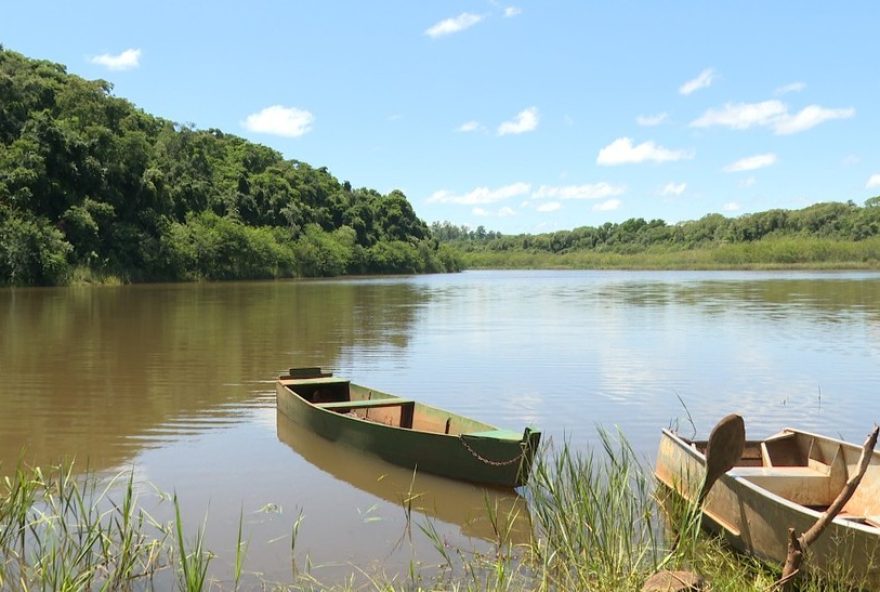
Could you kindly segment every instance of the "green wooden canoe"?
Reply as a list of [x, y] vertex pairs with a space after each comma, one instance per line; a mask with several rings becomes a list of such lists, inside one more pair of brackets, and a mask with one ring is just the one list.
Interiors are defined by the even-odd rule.
[[334, 442], [339, 442], [372, 453], [393, 464], [454, 479], [503, 487], [516, 487], [526, 483], [540, 439], [540, 432], [526, 427], [524, 432], [509, 431], [443, 410], [352, 383], [315, 368], [295, 368], [277, 379], [276, 388], [278, 410], [299, 424]]

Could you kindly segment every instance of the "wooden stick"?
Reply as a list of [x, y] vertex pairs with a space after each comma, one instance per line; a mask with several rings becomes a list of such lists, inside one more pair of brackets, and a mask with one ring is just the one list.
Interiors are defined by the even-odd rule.
[[833, 502], [818, 519], [815, 524], [799, 537], [796, 537], [794, 529], [789, 528], [789, 539], [788, 550], [782, 576], [774, 585], [774, 589], [786, 592], [793, 589], [795, 579], [799, 573], [803, 560], [804, 551], [819, 538], [826, 528], [841, 511], [854, 494], [868, 467], [880, 432], [880, 428], [876, 424], [865, 442], [862, 449], [856, 473], [850, 477], [842, 490]]

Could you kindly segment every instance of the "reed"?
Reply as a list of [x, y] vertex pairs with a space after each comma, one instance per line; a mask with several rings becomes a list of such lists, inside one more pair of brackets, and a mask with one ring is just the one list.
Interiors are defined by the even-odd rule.
[[[139, 507], [132, 474], [122, 475], [101, 485], [99, 478], [76, 476], [69, 465], [44, 470], [20, 466], [0, 483], [0, 589], [81, 590], [176, 590], [190, 592], [258, 587], [265, 590], [371, 590], [384, 592], [434, 590], [507, 592], [573, 590], [637, 592], [646, 578], [657, 569], [688, 569], [704, 575], [715, 592], [766, 592], [779, 575], [778, 570], [737, 554], [701, 530], [698, 510], [657, 488], [650, 467], [641, 462], [621, 432], [599, 431], [599, 447], [585, 451], [575, 450], [567, 443], [541, 450], [525, 493], [531, 536], [525, 543], [513, 544], [510, 530], [523, 519], [515, 506], [508, 514], [487, 502], [486, 511], [496, 535], [488, 550], [463, 549], [448, 543], [429, 519], [406, 527], [409, 533], [418, 532], [432, 543], [440, 564], [411, 562], [409, 573], [390, 577], [382, 573], [367, 573], [353, 565], [351, 578], [329, 586], [314, 576], [307, 556], [302, 567], [296, 564], [297, 539], [304, 515], [300, 510], [291, 529], [292, 580], [281, 585], [253, 579], [243, 584], [247, 547], [241, 512], [232, 581], [224, 583], [208, 578], [212, 554], [204, 547], [204, 521], [190, 540], [185, 534], [179, 501], [174, 495], [174, 521], [161, 526]], [[801, 592], [840, 591], [847, 589], [832, 578], [803, 580]], [[406, 514], [408, 523], [423, 520], [410, 509]]]
[[99, 589], [111, 591], [128, 589], [137, 581], [148, 581], [162, 566], [163, 536], [148, 514], [138, 508], [131, 475], [118, 500], [109, 492], [118, 490], [113, 481], [101, 490], [97, 479], [81, 479], [75, 476], [71, 467], [57, 466], [45, 471], [38, 468], [28, 469], [20, 465], [13, 474], [4, 478], [0, 494], [0, 588], [68, 590]]

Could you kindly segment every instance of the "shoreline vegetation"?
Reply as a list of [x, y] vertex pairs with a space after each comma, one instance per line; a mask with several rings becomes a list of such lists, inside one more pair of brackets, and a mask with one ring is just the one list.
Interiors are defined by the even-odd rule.
[[[46, 469], [19, 467], [0, 484], [0, 588], [42, 589], [171, 590], [187, 591], [256, 589], [271, 590], [374, 590], [378, 591], [431, 590], [542, 591], [547, 590], [638, 591], [648, 577], [659, 570], [689, 570], [704, 577], [715, 591], [765, 591], [771, 588], [780, 571], [728, 550], [720, 540], [702, 532], [691, 508], [662, 495], [650, 470], [643, 466], [622, 435], [600, 432], [601, 447], [581, 453], [564, 446], [542, 451], [525, 494], [532, 533], [527, 543], [515, 545], [511, 539], [512, 527], [523, 517], [503, 515], [487, 503], [486, 511], [497, 535], [489, 550], [481, 552], [454, 547], [442, 539], [431, 521], [414, 515], [406, 500], [401, 501], [411, 536], [426, 536], [437, 555], [411, 563], [407, 574], [368, 573], [352, 565], [350, 578], [341, 583], [324, 583], [312, 572], [296, 541], [302, 515], [292, 523], [290, 546], [292, 569], [290, 582], [271, 582], [248, 570], [248, 535], [240, 518], [234, 557], [216, 557], [205, 545], [205, 523], [194, 532], [185, 531], [176, 496], [164, 496], [173, 509], [170, 521], [160, 524], [140, 507], [137, 496], [142, 484], [135, 484], [131, 475], [120, 475], [108, 482], [94, 475], [77, 475], [70, 466]], [[799, 589], [806, 592], [848, 589], [834, 581], [804, 578]]]
[[671, 225], [661, 220], [630, 219], [621, 223], [534, 235], [502, 235], [479, 227], [475, 230], [445, 222], [432, 224], [432, 235], [459, 252], [464, 269], [533, 269], [538, 268], [585, 269], [706, 270], [751, 269], [880, 269], [880, 196], [866, 200], [864, 207], [851, 203], [820, 203], [798, 210], [772, 210], [730, 218], [713, 213], [700, 219]]
[[28, 58], [0, 46], [0, 285], [112, 285], [140, 282], [258, 279], [455, 272], [465, 268], [690, 269], [880, 269], [880, 195], [863, 204], [827, 202], [796, 210], [772, 210], [729, 218], [717, 213], [675, 224], [641, 218], [551, 233], [511, 235], [436, 222], [429, 226], [417, 216], [406, 196], [398, 189], [385, 194], [337, 179], [326, 168], [284, 158], [279, 152], [217, 129], [201, 130], [157, 117], [112, 94], [112, 84], [102, 80], [89, 81], [67, 73], [63, 65]]

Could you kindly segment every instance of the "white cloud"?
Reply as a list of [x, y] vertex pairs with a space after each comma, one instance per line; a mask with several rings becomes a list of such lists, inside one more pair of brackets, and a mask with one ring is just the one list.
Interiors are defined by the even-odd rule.
[[726, 202], [721, 208], [725, 211], [731, 212], [740, 210], [741, 208], [740, 204], [736, 202]]
[[513, 120], [504, 122], [499, 126], [497, 131], [498, 135], [519, 134], [532, 131], [537, 128], [539, 120], [539, 115], [536, 107], [530, 107], [518, 113]]
[[726, 172], [738, 172], [754, 170], [773, 165], [777, 162], [777, 156], [772, 153], [766, 153], [752, 156], [741, 159], [724, 167], [723, 170]]
[[460, 132], [465, 133], [473, 132], [479, 130], [482, 126], [476, 121], [468, 121], [459, 126], [456, 131]]
[[866, 188], [871, 189], [880, 187], [880, 173], [871, 175], [866, 184]]
[[636, 120], [638, 125], [650, 127], [660, 125], [668, 120], [668, 114], [664, 112], [659, 114], [651, 115], [641, 115], [637, 116]]
[[536, 199], [554, 198], [563, 199], [600, 199], [623, 194], [626, 190], [625, 186], [612, 185], [604, 182], [591, 184], [560, 186], [553, 186], [541, 185], [531, 196]]
[[515, 216], [516, 214], [515, 210], [509, 207], [506, 207], [506, 206], [501, 208], [498, 212], [498, 216], [501, 217], [508, 217]]
[[618, 209], [622, 203], [621, 200], [616, 199], [613, 199], [594, 205], [592, 209], [595, 211], [612, 211]]
[[796, 133], [807, 130], [825, 121], [837, 119], [846, 119], [855, 116], [855, 108], [829, 109], [816, 105], [811, 105], [806, 107], [796, 114], [792, 116], [785, 116], [775, 123], [774, 130], [776, 134], [784, 135]]
[[754, 176], [750, 176], [745, 179], [741, 181], [740, 180], [739, 186], [743, 188], [748, 188], [754, 186], [756, 183], [756, 179]]
[[514, 197], [526, 194], [531, 190], [531, 186], [527, 183], [519, 182], [493, 189], [486, 187], [478, 187], [463, 195], [456, 195], [444, 190], [438, 191], [432, 194], [427, 200], [428, 203], [451, 203], [467, 205], [487, 204], [502, 201]]
[[518, 7], [513, 6], [509, 6], [504, 9], [504, 15], [507, 19], [518, 15], [522, 13], [522, 9]]
[[428, 37], [437, 38], [462, 31], [475, 25], [485, 18], [480, 15], [465, 12], [455, 17], [446, 19], [439, 22], [427, 29], [425, 33]]
[[142, 53], [140, 49], [127, 49], [117, 55], [107, 54], [101, 54], [90, 59], [91, 63], [104, 66], [111, 70], [127, 70], [136, 68], [140, 65], [139, 61]]
[[652, 141], [647, 141], [635, 146], [630, 138], [624, 137], [616, 140], [600, 150], [597, 159], [597, 164], [604, 166], [610, 166], [631, 163], [639, 163], [647, 161], [660, 162], [676, 161], [693, 158], [693, 152], [681, 150], [671, 150], [657, 145]]
[[687, 187], [687, 183], [684, 182], [680, 183], [669, 183], [661, 190], [661, 195], [665, 196], [668, 195], [679, 195], [683, 194]]
[[476, 215], [477, 216], [485, 217], [489, 215], [489, 212], [483, 208], [477, 207], [476, 207], [472, 209], [472, 214]]
[[679, 93], [683, 95], [689, 95], [697, 90], [710, 86], [715, 78], [715, 74], [713, 68], [706, 68], [697, 77], [684, 83], [679, 89]]
[[311, 126], [314, 120], [312, 113], [295, 107], [286, 107], [279, 105], [273, 105], [248, 116], [242, 125], [250, 131], [288, 137], [299, 137], [311, 131]]
[[746, 129], [756, 126], [771, 127], [777, 135], [785, 135], [805, 131], [828, 120], [849, 118], [855, 115], [855, 108], [830, 109], [815, 105], [810, 105], [794, 115], [789, 114], [787, 105], [776, 99], [755, 103], [729, 103], [718, 109], [710, 109], [689, 125], [693, 127], [702, 127], [721, 126], [733, 129]]
[[691, 127], [699, 127], [722, 126], [734, 129], [745, 129], [758, 125], [770, 125], [780, 117], [787, 114], [787, 107], [779, 100], [769, 100], [758, 103], [727, 103], [720, 109], [709, 109], [700, 117], [691, 123]]
[[775, 89], [774, 94], [781, 95], [796, 92], [800, 92], [806, 89], [806, 84], [802, 82], [794, 82], [779, 87]]
[[550, 202], [542, 203], [535, 209], [539, 212], [547, 213], [559, 210], [563, 206], [559, 202], [555, 201]]

